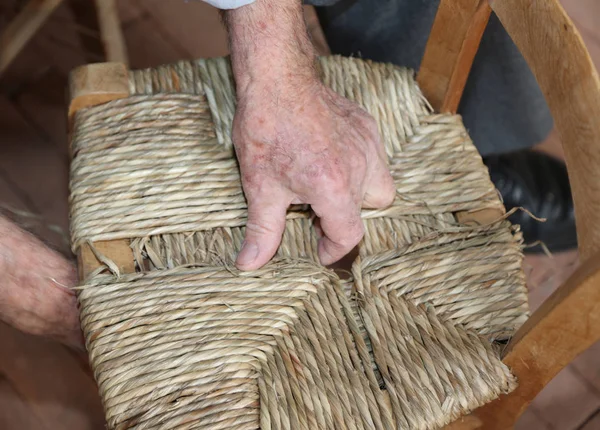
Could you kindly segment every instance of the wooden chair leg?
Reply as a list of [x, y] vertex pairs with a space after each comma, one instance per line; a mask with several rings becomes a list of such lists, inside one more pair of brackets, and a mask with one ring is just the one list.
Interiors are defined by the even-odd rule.
[[107, 62], [118, 62], [127, 66], [129, 64], [126, 47], [117, 11], [116, 0], [95, 0], [96, 7], [101, 37], [103, 44]]
[[87, 32], [80, 32], [79, 36], [82, 44], [91, 59], [100, 57], [104, 57], [107, 62], [118, 62], [129, 66], [126, 46], [122, 31], [116, 3], [117, 0], [93, 0], [95, 2], [78, 0], [68, 0], [70, 8], [79, 24], [83, 27], [89, 29], [92, 36]]
[[[70, 94], [71, 100], [69, 108], [69, 128], [72, 129], [75, 114], [79, 109], [99, 105], [113, 100], [129, 97], [128, 68], [122, 63], [101, 63], [82, 66], [74, 70], [70, 77]], [[87, 276], [103, 265], [93, 250], [91, 246], [100, 254], [104, 255], [115, 263], [121, 273], [135, 273], [134, 255], [129, 245], [129, 240], [114, 240], [112, 241], [103, 241], [88, 245], [84, 245], [77, 251], [78, 269], [80, 280], [85, 280]]]
[[19, 53], [52, 13], [62, 2], [62, 0], [30, 0], [16, 18], [12, 20], [0, 37], [0, 77]]

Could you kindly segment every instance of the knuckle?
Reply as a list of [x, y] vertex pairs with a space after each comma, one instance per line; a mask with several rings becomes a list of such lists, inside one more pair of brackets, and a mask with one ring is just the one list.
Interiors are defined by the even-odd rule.
[[304, 170], [305, 177], [310, 185], [328, 188], [339, 188], [345, 182], [344, 173], [338, 164], [328, 159], [320, 159], [308, 165]]
[[327, 178], [319, 184], [324, 193], [328, 194], [332, 198], [344, 198], [350, 196], [354, 190], [352, 190], [349, 179], [343, 175], [335, 175]]
[[274, 216], [266, 216], [259, 207], [255, 212], [258, 215], [254, 216], [250, 215], [245, 227], [245, 233], [250, 234], [256, 237], [261, 237], [279, 235], [281, 228], [281, 221]]
[[252, 221], [248, 221], [246, 225], [246, 233], [251, 233], [257, 236], [262, 236], [271, 235], [276, 233], [276, 229], [274, 225], [271, 225], [267, 222]]

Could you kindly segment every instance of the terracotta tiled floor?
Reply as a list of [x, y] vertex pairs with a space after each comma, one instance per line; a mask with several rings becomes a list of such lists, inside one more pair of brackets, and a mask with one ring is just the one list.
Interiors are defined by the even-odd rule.
[[[86, 0], [66, 0], [0, 80], [0, 206], [37, 214], [38, 218], [24, 218], [38, 235], [69, 256], [65, 233], [67, 229], [67, 154], [65, 124], [65, 91], [67, 73], [76, 65], [100, 60], [97, 36], [88, 30], [83, 33], [75, 23], [72, 10], [80, 10], [79, 23], [88, 12]], [[99, 430], [104, 428], [101, 408], [93, 381], [81, 359], [58, 344], [25, 335], [0, 323], [0, 430], [51, 429]], [[222, 55], [227, 52], [226, 38], [215, 10], [198, 1], [168, 0], [119, 0], [122, 22], [133, 68], [155, 65], [180, 59]], [[600, 344], [593, 347], [562, 372], [538, 397], [519, 422], [518, 429], [563, 430], [600, 430]], [[576, 268], [577, 256], [574, 252], [553, 257], [529, 257], [526, 266], [532, 308], [537, 307]], [[580, 29], [596, 64], [600, 66], [600, 0], [563, 0], [566, 9]], [[18, 5], [25, 2], [18, 0], [3, 0], [0, 5], [0, 29]], [[560, 145], [553, 135], [541, 148], [560, 156]]]

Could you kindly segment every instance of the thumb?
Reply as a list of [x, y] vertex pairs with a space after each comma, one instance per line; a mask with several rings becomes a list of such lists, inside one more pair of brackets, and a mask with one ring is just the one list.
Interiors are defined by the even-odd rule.
[[248, 219], [245, 234], [245, 239], [236, 261], [236, 266], [241, 270], [255, 270], [260, 268], [268, 262], [275, 254], [280, 244], [285, 227], [287, 209], [291, 201], [283, 190], [276, 192], [270, 192], [257, 194], [248, 199]]

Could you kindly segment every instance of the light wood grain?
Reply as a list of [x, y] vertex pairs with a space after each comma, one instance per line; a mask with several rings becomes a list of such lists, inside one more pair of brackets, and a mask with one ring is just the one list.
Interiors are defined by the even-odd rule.
[[30, 0], [25, 6], [15, 19], [11, 21], [0, 37], [0, 76], [19, 53], [51, 14], [62, 2], [62, 0]]
[[441, 0], [425, 51], [418, 75], [418, 82], [424, 94], [436, 111], [453, 113], [457, 111], [472, 64], [491, 13], [487, 0]]
[[[127, 239], [104, 241], [95, 242], [93, 245], [97, 253], [112, 260], [117, 266], [120, 274], [127, 273], [135, 273], [135, 264], [132, 251], [130, 247], [130, 241]], [[88, 244], [83, 244], [78, 253], [78, 272], [82, 280], [86, 279], [88, 275], [95, 271], [98, 268], [102, 266], [102, 262], [98, 259], [96, 255], [92, 250]]]
[[[482, 420], [481, 428], [495, 430], [512, 428], [517, 419], [546, 384], [576, 357], [600, 339], [600, 231], [598, 227], [600, 219], [600, 79], [579, 34], [557, 0], [534, 1], [528, 0], [498, 0], [490, 2], [492, 8], [522, 53], [534, 73], [550, 107], [563, 145], [575, 201], [580, 255], [585, 262], [568, 281], [555, 292], [534, 314], [518, 332], [507, 348], [503, 359], [520, 381], [517, 390], [475, 411], [472, 415]], [[468, 426], [458, 422], [453, 428], [467, 430]]]
[[475, 211], [467, 211], [459, 212], [455, 213], [455, 217], [458, 222], [462, 224], [476, 226], [483, 226], [491, 224], [498, 221], [505, 215], [505, 211], [495, 208], [488, 208]]
[[528, 0], [500, 0], [491, 3], [493, 9], [532, 69], [550, 107], [564, 149], [575, 205], [580, 255], [583, 260], [600, 251], [600, 174], [600, 82], [597, 72], [579, 33], [557, 0], [532, 1]]
[[126, 46], [122, 31], [117, 9], [116, 0], [95, 0], [95, 3], [98, 17], [100, 33], [104, 48], [107, 62], [118, 62], [128, 66], [128, 58]]
[[[71, 75], [69, 84], [70, 90], [69, 121], [69, 127], [73, 127], [73, 118], [77, 110], [84, 108], [98, 105], [113, 100], [129, 97], [128, 71], [124, 63], [112, 62], [108, 63], [93, 64], [80, 67], [74, 70]], [[129, 245], [129, 240], [102, 241], [92, 244], [96, 251], [113, 261], [119, 268], [120, 273], [130, 273], [135, 272], [135, 267], [133, 253]], [[87, 244], [78, 249], [77, 256], [80, 280], [84, 280], [102, 264]]]
[[533, 399], [553, 377], [576, 357], [600, 339], [600, 255], [591, 258], [576, 271], [567, 282], [556, 291], [532, 316], [517, 333], [504, 352], [503, 362], [508, 365], [519, 381], [519, 386], [514, 392], [495, 401], [475, 411], [475, 415], [481, 420], [486, 430], [505, 429], [510, 428]]
[[69, 87], [70, 101], [68, 114], [70, 123], [76, 111], [83, 108], [98, 105], [109, 101], [127, 97], [129, 96], [128, 73], [127, 68], [123, 63], [112, 63], [104, 63], [92, 64], [79, 67], [71, 72], [69, 80]]

